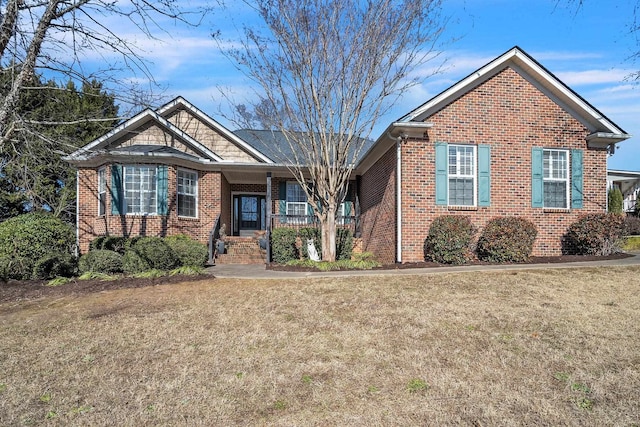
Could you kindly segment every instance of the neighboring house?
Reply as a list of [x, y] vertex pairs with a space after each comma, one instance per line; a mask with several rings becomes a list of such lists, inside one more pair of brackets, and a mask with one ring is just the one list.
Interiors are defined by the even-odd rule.
[[608, 189], [617, 188], [622, 192], [623, 198], [623, 210], [628, 213], [634, 213], [636, 206], [636, 202], [640, 195], [640, 172], [635, 171], [607, 170], [607, 177]]
[[[424, 260], [423, 245], [433, 218], [446, 214], [469, 215], [480, 230], [492, 216], [527, 216], [538, 228], [534, 255], [554, 255], [562, 252], [562, 237], [568, 226], [582, 214], [606, 211], [606, 162], [611, 146], [630, 137], [622, 130], [523, 51], [515, 47], [391, 125], [358, 161], [338, 223], [353, 229], [361, 239], [362, 250], [373, 252], [381, 262], [411, 262]], [[66, 158], [78, 168], [78, 239], [81, 251], [86, 252], [92, 239], [100, 235], [166, 235], [186, 233], [205, 243], [220, 224], [226, 224], [229, 235], [245, 236], [272, 227], [308, 226], [312, 221], [306, 198], [285, 165], [276, 162], [268, 149], [279, 141], [278, 134], [268, 131], [230, 131], [180, 97], [155, 111], [145, 110]]]

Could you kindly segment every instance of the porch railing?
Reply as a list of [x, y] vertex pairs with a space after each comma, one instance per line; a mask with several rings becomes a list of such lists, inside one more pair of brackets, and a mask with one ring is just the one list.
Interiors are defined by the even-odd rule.
[[[299, 230], [305, 228], [320, 228], [319, 220], [313, 215], [291, 215], [271, 214], [271, 228], [291, 228]], [[359, 231], [359, 218], [354, 215], [348, 216], [336, 216], [336, 228], [347, 229], [351, 230], [354, 235], [358, 237]]]
[[215, 251], [217, 244], [218, 239], [219, 241], [220, 235], [220, 216], [218, 216], [212, 229], [209, 234], [208, 249], [209, 257], [209, 261], [208, 259], [209, 264], [215, 264], [215, 255], [216, 255]]
[[623, 208], [625, 212], [634, 212], [635, 210], [636, 204], [636, 200], [633, 200], [625, 199], [623, 203]]

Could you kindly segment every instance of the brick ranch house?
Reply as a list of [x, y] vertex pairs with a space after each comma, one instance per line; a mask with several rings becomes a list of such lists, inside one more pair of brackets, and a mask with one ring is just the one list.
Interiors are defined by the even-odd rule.
[[[392, 124], [358, 161], [350, 183], [350, 194], [339, 210], [341, 225], [354, 227], [363, 250], [373, 252], [382, 263], [423, 261], [423, 244], [433, 218], [446, 214], [469, 215], [480, 230], [495, 216], [525, 216], [539, 228], [533, 255], [560, 255], [562, 236], [570, 224], [583, 214], [606, 211], [607, 159], [615, 144], [631, 137], [517, 46], [513, 48]], [[168, 235], [185, 233], [205, 243], [220, 224], [226, 224], [228, 235], [245, 236], [274, 227], [307, 225], [309, 209], [303, 193], [284, 164], [277, 163], [265, 153], [269, 142], [265, 131], [230, 131], [180, 97], [155, 110], [145, 110], [66, 158], [78, 168], [78, 241], [81, 252], [86, 252], [92, 239], [101, 235]]]

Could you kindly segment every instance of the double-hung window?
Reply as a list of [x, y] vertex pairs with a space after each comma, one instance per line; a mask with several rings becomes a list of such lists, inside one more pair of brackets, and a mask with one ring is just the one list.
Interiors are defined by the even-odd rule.
[[286, 182], [286, 209], [287, 221], [288, 223], [301, 224], [308, 222], [307, 202], [307, 198], [305, 193], [298, 182]]
[[102, 216], [106, 214], [106, 195], [107, 197], [106, 188], [106, 170], [103, 166], [102, 168], [98, 169], [98, 183], [97, 187], [98, 191], [98, 215]]
[[476, 202], [476, 146], [456, 145], [450, 144], [448, 147], [448, 204], [452, 206], [475, 206]]
[[568, 208], [569, 192], [569, 174], [568, 151], [555, 149], [543, 149], [543, 180], [544, 208]]
[[177, 208], [179, 216], [195, 218], [197, 217], [197, 208], [198, 176], [197, 172], [181, 169], [177, 170]]
[[146, 166], [137, 165], [133, 166], [123, 166], [124, 180], [124, 188], [125, 212], [128, 214], [157, 214], [157, 170], [156, 166]]

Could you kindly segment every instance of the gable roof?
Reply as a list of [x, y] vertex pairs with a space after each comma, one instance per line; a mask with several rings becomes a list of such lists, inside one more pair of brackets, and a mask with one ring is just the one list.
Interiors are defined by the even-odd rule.
[[574, 91], [518, 46], [511, 49], [442, 92], [398, 120], [400, 122], [423, 121], [452, 102], [483, 83], [509, 66], [517, 72], [553, 101], [583, 124], [591, 133], [587, 139], [589, 141], [606, 143], [610, 144], [624, 140], [630, 137], [626, 132]]
[[[199, 157], [189, 156], [196, 160], [208, 162], [212, 161], [222, 163], [229, 163], [210, 149], [192, 137], [166, 118], [171, 113], [180, 108], [186, 109], [226, 138], [256, 159], [257, 163], [273, 163], [273, 161], [237, 136], [187, 101], [183, 97], [178, 97], [156, 110], [146, 109], [120, 124], [107, 133], [65, 157], [65, 160], [72, 162], [80, 162], [88, 159], [103, 151], [113, 143], [124, 137], [133, 130], [137, 129], [151, 121], [156, 123], [162, 128], [189, 146]], [[179, 150], [159, 150], [160, 145], [151, 145], [156, 149], [131, 149], [131, 147], [116, 147], [108, 152], [122, 154], [147, 154], [160, 153], [166, 156], [177, 155]]]

